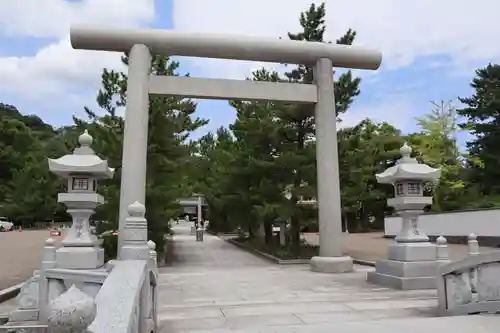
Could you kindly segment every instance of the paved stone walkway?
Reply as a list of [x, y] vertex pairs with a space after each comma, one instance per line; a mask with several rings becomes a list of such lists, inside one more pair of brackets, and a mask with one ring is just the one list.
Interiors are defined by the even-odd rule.
[[336, 275], [310, 272], [308, 265], [293, 265], [281, 266], [273, 264], [237, 248], [215, 236], [205, 234], [204, 242], [195, 242], [195, 235], [189, 235], [190, 224], [178, 224], [174, 238], [177, 260], [172, 267], [161, 268], [159, 279], [159, 319], [162, 332], [221, 332], [225, 329], [233, 330], [255, 328], [255, 333], [265, 329], [270, 332], [279, 328], [289, 332], [317, 325], [336, 325], [340, 322], [373, 321], [390, 318], [426, 317], [433, 316], [436, 304], [435, 291], [397, 291], [368, 284], [365, 280], [366, 272], [374, 268], [357, 266], [355, 272]]

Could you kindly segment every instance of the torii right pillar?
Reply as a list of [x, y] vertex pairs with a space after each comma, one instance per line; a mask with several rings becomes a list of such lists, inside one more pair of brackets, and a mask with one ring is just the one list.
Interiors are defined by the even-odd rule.
[[317, 88], [317, 102], [315, 106], [316, 146], [317, 175], [318, 193], [317, 199], [318, 209], [320, 254], [310, 259], [310, 267], [312, 271], [330, 273], [338, 273], [349, 272], [353, 270], [353, 261], [351, 257], [343, 255], [342, 242], [342, 219], [340, 189], [337, 132], [336, 124], [337, 120], [335, 107], [334, 82], [331, 59], [322, 58], [317, 61], [314, 70], [315, 84]]

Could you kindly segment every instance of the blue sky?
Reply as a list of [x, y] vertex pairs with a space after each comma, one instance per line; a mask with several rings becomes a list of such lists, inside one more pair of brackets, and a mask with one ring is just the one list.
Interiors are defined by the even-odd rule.
[[[43, 120], [57, 126], [72, 123], [72, 115], [82, 115], [83, 105], [96, 109], [95, 100], [102, 67], [121, 68], [117, 56], [98, 52], [88, 53], [71, 50], [66, 41], [69, 25], [76, 22], [146, 27], [187, 31], [240, 33], [253, 35], [284, 36], [286, 32], [297, 28], [297, 15], [311, 3], [305, 0], [290, 0], [288, 7], [278, 6], [272, 8], [267, 1], [257, 0], [237, 5], [229, 0], [212, 0], [210, 4], [189, 0], [137, 0], [120, 9], [120, 13], [107, 13], [106, 6], [116, 4], [115, 0], [103, 0], [99, 3], [89, 0], [49, 0], [44, 7], [40, 1], [26, 0], [21, 3], [0, 4], [0, 74], [4, 79], [0, 86], [0, 102], [15, 105], [22, 113], [39, 115]], [[436, 11], [440, 10], [457, 20], [470, 10], [461, 11], [445, 5], [452, 0], [443, 0], [443, 6], [424, 0], [411, 10], [390, 0], [381, 0], [379, 6], [354, 13], [344, 4], [335, 0], [327, 0], [327, 10], [334, 8], [336, 12], [327, 18], [327, 27], [333, 26], [336, 31], [329, 36], [332, 40], [350, 26], [359, 32], [359, 43], [382, 49], [384, 60], [381, 69], [375, 73], [359, 72], [362, 78], [361, 94], [344, 117], [347, 126], [367, 117], [380, 121], [388, 121], [406, 132], [417, 130], [414, 117], [430, 111], [431, 105], [429, 101], [456, 100], [457, 96], [469, 96], [472, 92], [468, 84], [474, 75], [474, 69], [499, 60], [500, 47], [493, 46], [486, 39], [500, 32], [497, 27], [484, 25], [467, 34], [452, 23], [435, 23], [424, 4], [426, 3]], [[193, 76], [243, 78], [262, 64], [255, 64], [180, 58], [182, 72], [188, 72]], [[210, 120], [210, 124], [198, 132], [199, 136], [222, 125], [226, 126], [234, 120], [235, 112], [223, 101], [204, 101], [199, 103], [197, 115]], [[477, 0], [485, 6], [492, 6], [490, 12], [498, 7], [494, 1]], [[419, 17], [433, 20], [428, 32]], [[376, 10], [380, 11], [378, 22], [369, 14]], [[58, 19], [50, 16], [60, 12]], [[365, 3], [369, 0], [352, 0]], [[459, 140], [464, 141], [465, 136], [461, 135]], [[464, 5], [471, 3], [460, 0]], [[260, 10], [264, 5], [267, 11]]]

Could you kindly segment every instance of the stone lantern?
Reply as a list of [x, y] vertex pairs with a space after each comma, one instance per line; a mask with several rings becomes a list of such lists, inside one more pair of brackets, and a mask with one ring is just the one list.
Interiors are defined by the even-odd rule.
[[402, 220], [402, 229], [396, 237], [395, 243], [388, 246], [388, 259], [377, 262], [375, 272], [369, 272], [367, 278], [369, 282], [400, 289], [431, 289], [436, 287], [435, 280], [436, 270], [439, 264], [436, 260], [436, 246], [430, 243], [426, 234], [418, 228], [418, 217], [422, 214], [425, 207], [432, 204], [432, 197], [427, 197], [423, 194], [425, 182], [436, 182], [439, 178], [442, 171], [420, 163], [416, 159], [411, 157], [412, 149], [405, 143], [400, 150], [402, 157], [397, 161], [395, 166], [389, 168], [376, 176], [378, 183], [394, 185], [395, 197], [387, 200], [387, 204], [393, 207]]
[[48, 159], [49, 168], [51, 172], [68, 180], [67, 193], [58, 193], [58, 202], [65, 204], [67, 211], [72, 217], [72, 225], [56, 253], [57, 268], [78, 269], [95, 269], [104, 265], [104, 251], [100, 246], [98, 239], [91, 231], [89, 221], [97, 206], [104, 203], [103, 197], [97, 193], [97, 185], [99, 180], [113, 177], [114, 169], [108, 167], [108, 163], [96, 155], [90, 146], [93, 140], [86, 130], [83, 134], [79, 136], [80, 147], [76, 148], [73, 153], [56, 159]]

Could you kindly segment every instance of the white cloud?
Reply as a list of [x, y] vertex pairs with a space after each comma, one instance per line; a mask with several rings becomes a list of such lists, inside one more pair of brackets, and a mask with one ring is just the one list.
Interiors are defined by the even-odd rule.
[[381, 123], [382, 122], [387, 122], [398, 129], [407, 130], [414, 130], [415, 124], [415, 117], [421, 112], [410, 94], [400, 94], [388, 95], [381, 99], [376, 99], [376, 101], [369, 101], [362, 104], [358, 104], [355, 102], [352, 108], [346, 113], [341, 115], [341, 121], [338, 128], [352, 127], [364, 119], [369, 118], [373, 121]]
[[[16, 38], [29, 37], [44, 37], [52, 39], [53, 43], [39, 49], [35, 55], [23, 57], [13, 56], [0, 57], [0, 94], [13, 94], [30, 101], [43, 110], [60, 101], [73, 106], [83, 100], [85, 104], [92, 103], [87, 97], [100, 87], [100, 76], [102, 68], [122, 69], [118, 54], [101, 52], [73, 50], [69, 44], [68, 35], [70, 25], [76, 23], [88, 23], [127, 26], [148, 25], [155, 17], [155, 0], [124, 1], [120, 0], [20, 0], [16, 1], [0, 0], [0, 35]], [[353, 0], [349, 1], [327, 0], [327, 38], [333, 40], [351, 26], [358, 32], [357, 44], [379, 48], [384, 54], [384, 67], [389, 68], [398, 68], [408, 65], [420, 56], [433, 55], [447, 55], [451, 59], [444, 64], [448, 69], [465, 68], [470, 76], [472, 66], [483, 60], [493, 61], [500, 57], [500, 44], [494, 42], [500, 33], [500, 25], [496, 24], [496, 14], [500, 9], [500, 3], [492, 0], [478, 0], [473, 2], [462, 0], [421, 1], [415, 2], [391, 0]], [[203, 1], [197, 0], [174, 0], [173, 18], [177, 30], [188, 31], [226, 33], [276, 37], [285, 36], [287, 31], [295, 31], [299, 29], [298, 14], [310, 5], [311, 0], [266, 1], [262, 0], [242, 1], [218, 0]], [[189, 68], [193, 74], [215, 77], [243, 78], [250, 75], [252, 70], [266, 64], [222, 60], [190, 59]], [[411, 103], [405, 98], [388, 99], [383, 98], [372, 105], [356, 103], [346, 116], [345, 124], [370, 116], [378, 120], [389, 120], [385, 110], [388, 105], [399, 105], [402, 110], [410, 110]], [[395, 122], [404, 123], [404, 112], [390, 112]], [[362, 71], [363, 79], [378, 80], [374, 72]], [[270, 65], [279, 70], [284, 70], [281, 65]], [[440, 63], [434, 61], [433, 66], [440, 67]], [[182, 69], [187, 65], [183, 60]], [[78, 110], [67, 110], [72, 113]]]
[[[100, 85], [100, 75], [103, 68], [122, 69], [119, 53], [72, 50], [69, 41], [69, 29], [72, 24], [78, 23], [101, 24], [117, 26], [137, 26], [153, 21], [155, 13], [155, 0], [136, 0], [132, 1], [114, 0], [84, 0], [70, 2], [66, 0], [32, 0], [12, 1], [0, 0], [0, 36], [8, 36], [12, 38], [33, 37], [46, 37], [54, 40], [54, 42], [39, 49], [34, 56], [16, 57], [18, 56], [0, 57], [0, 93], [21, 97], [49, 108], [53, 100], [74, 105], [70, 102], [81, 98], [81, 91], [97, 90]], [[78, 110], [66, 110], [72, 114]]]
[[[353, 0], [349, 1], [333, 0], [296, 0], [278, 1], [260, 0], [244, 1], [222, 0], [201, 1], [197, 0], [174, 0], [174, 29], [192, 32], [240, 34], [253, 36], [286, 37], [287, 32], [300, 31], [298, 15], [313, 3], [326, 2], [327, 11], [326, 22], [326, 39], [333, 41], [351, 27], [358, 32], [355, 44], [379, 49], [383, 55], [383, 69], [379, 72], [354, 70], [354, 74], [363, 77], [363, 86], [370, 82], [372, 86], [386, 70], [395, 70], [411, 65], [420, 57], [437, 56], [438, 61], [434, 60], [422, 68], [422, 76], [418, 80], [425, 80], [425, 74], [438, 69], [450, 74], [470, 77], [478, 63], [500, 59], [500, 43], [494, 43], [500, 34], [500, 26], [497, 22], [497, 14], [500, 10], [500, 2], [493, 0], [443, 0], [439, 1], [431, 0], [408, 1], [394, 0]], [[345, 116], [341, 126], [353, 125], [366, 117], [379, 121], [387, 121], [399, 128], [409, 130], [414, 124], [414, 117], [423, 111], [415, 108], [414, 90], [408, 88], [406, 81], [404, 93], [397, 84], [378, 99], [360, 104], [355, 103]], [[241, 78], [250, 75], [253, 69], [261, 67], [262, 63], [223, 60], [189, 59], [188, 65], [205, 76], [216, 77]]]
[[[466, 66], [474, 61], [500, 57], [500, 44], [494, 42], [500, 34], [500, 27], [497, 23], [497, 14], [500, 10], [500, 2], [493, 0], [444, 0], [438, 1], [430, 0], [410, 1], [392, 0], [354, 0], [348, 1], [326, 0], [327, 10], [327, 40], [334, 40], [349, 28], [355, 29], [358, 34], [355, 44], [379, 48], [383, 53], [383, 63], [386, 68], [398, 68], [407, 66], [420, 56], [447, 55], [456, 66]], [[286, 36], [286, 31], [297, 31], [299, 27], [298, 14], [310, 5], [311, 0], [298, 0], [276, 1], [263, 0], [243, 1], [221, 0], [202, 1], [196, 0], [174, 0], [174, 27], [179, 30], [215, 33], [225, 33], [275, 37]], [[256, 68], [247, 62], [211, 61], [196, 60], [199, 67], [205, 67], [207, 72], [234, 77], [249, 75], [250, 68]], [[313, 1], [318, 4], [324, 1]]]
[[122, 25], [128, 26], [151, 21], [154, 16], [154, 0], [136, 0], [132, 1], [114, 0], [84, 0], [78, 1], [58, 0], [25, 0], [19, 1], [1, 0], [0, 5], [0, 31], [10, 36], [51, 37], [59, 37], [67, 35], [70, 25], [76, 23], [88, 23]]

